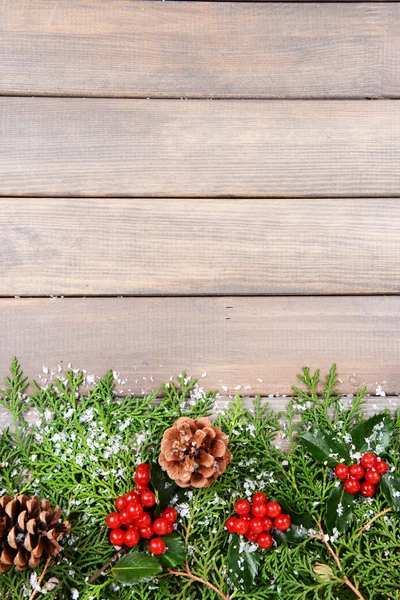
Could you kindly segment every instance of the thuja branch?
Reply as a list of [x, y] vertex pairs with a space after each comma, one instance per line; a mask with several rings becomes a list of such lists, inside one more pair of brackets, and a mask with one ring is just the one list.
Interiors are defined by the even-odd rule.
[[360, 600], [366, 600], [361, 593], [343, 572], [343, 569], [339, 557], [335, 552], [329, 543], [327, 537], [322, 528], [321, 524], [319, 522], [317, 523], [320, 533], [321, 534], [310, 534], [310, 537], [317, 539], [323, 542], [329, 552], [333, 558], [339, 570], [343, 575], [343, 581], [354, 593]]
[[211, 583], [193, 574], [190, 570], [188, 566], [186, 571], [175, 571], [168, 568], [168, 573], [175, 576], [187, 578], [202, 584], [206, 586], [215, 592], [218, 596], [224, 600], [229, 600], [231, 599], [227, 596]]

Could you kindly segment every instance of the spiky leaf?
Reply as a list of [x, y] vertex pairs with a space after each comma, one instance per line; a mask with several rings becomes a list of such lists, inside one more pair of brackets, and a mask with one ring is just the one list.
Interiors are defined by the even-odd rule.
[[400, 512], [400, 476], [389, 473], [387, 473], [382, 476], [381, 481], [381, 489], [383, 494], [388, 502], [393, 508], [395, 511]]
[[315, 429], [304, 432], [298, 435], [298, 438], [309, 454], [319, 463], [326, 464], [331, 467], [335, 467], [340, 462], [347, 461], [349, 457], [347, 448], [343, 441], [335, 434], [323, 428], [315, 428]]
[[366, 420], [359, 423], [351, 432], [352, 442], [356, 452], [372, 451], [380, 454], [386, 450], [390, 444], [394, 428], [394, 423], [392, 417], [387, 413], [377, 414]]
[[250, 544], [242, 541], [240, 537], [236, 535], [234, 535], [228, 547], [227, 560], [228, 574], [229, 578], [233, 583], [236, 588], [247, 591], [251, 588], [258, 573], [260, 559], [258, 551], [249, 552]]
[[339, 533], [343, 533], [348, 529], [353, 517], [353, 509], [354, 496], [345, 491], [344, 486], [341, 484], [333, 489], [327, 501], [326, 506], [325, 522], [329, 535], [333, 535], [336, 529]]
[[132, 552], [122, 557], [115, 565], [112, 570], [113, 573], [118, 580], [125, 584], [137, 584], [145, 582], [151, 579], [162, 571], [162, 568], [157, 559], [142, 552]]
[[299, 543], [307, 539], [309, 530], [315, 528], [315, 523], [309, 515], [305, 513], [293, 513], [285, 509], [285, 513], [290, 515], [291, 521], [291, 525], [288, 531], [285, 532], [277, 530], [274, 531], [274, 536], [277, 541], [283, 544], [295, 543]]
[[161, 555], [157, 556], [158, 561], [165, 567], [169, 568], [174, 567], [181, 564], [185, 561], [187, 555], [187, 551], [182, 538], [174, 533], [163, 537], [167, 547], [166, 551]]

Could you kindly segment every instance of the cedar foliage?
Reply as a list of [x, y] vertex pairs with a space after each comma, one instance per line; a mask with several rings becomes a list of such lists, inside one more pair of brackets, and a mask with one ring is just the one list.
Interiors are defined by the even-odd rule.
[[[90, 585], [86, 580], [113, 556], [114, 549], [108, 542], [104, 518], [113, 508], [114, 499], [132, 488], [132, 479], [136, 462], [157, 462], [163, 432], [181, 416], [200, 417], [214, 413], [215, 393], [203, 393], [183, 373], [177, 385], [170, 383], [164, 386], [164, 396], [159, 402], [154, 394], [146, 398], [116, 398], [111, 370], [86, 396], [81, 393], [82, 373], [67, 372], [67, 383], [59, 381], [43, 390], [36, 386], [34, 392], [26, 395], [27, 382], [18, 363], [15, 359], [4, 389], [0, 391], [0, 403], [13, 413], [14, 431], [3, 431], [0, 437], [0, 492], [13, 495], [17, 492], [35, 494], [61, 506], [64, 515], [71, 523], [71, 534], [62, 539], [63, 552], [50, 565], [42, 585], [48, 599], [111, 600], [216, 600], [216, 594], [205, 586], [171, 575], [135, 586], [122, 586], [110, 572]], [[232, 589], [227, 574], [226, 559], [229, 537], [223, 525], [232, 512], [236, 496], [260, 489], [286, 503], [293, 511], [309, 514], [314, 521], [324, 521], [327, 500], [335, 484], [331, 470], [310, 458], [296, 438], [297, 433], [311, 427], [322, 426], [346, 434], [354, 424], [363, 419], [363, 393], [351, 399], [348, 408], [341, 405], [336, 370], [333, 366], [325, 380], [305, 369], [284, 413], [277, 415], [257, 398], [250, 410], [238, 396], [227, 409], [217, 415], [215, 424], [228, 434], [233, 458], [226, 472], [209, 488], [201, 490], [182, 490], [177, 507], [181, 512], [178, 532], [188, 536], [189, 562], [192, 572], [209, 581], [228, 596], [243, 600], [347, 600], [356, 597], [342, 582], [342, 575], [321, 541], [310, 538], [296, 546], [284, 545], [261, 554], [260, 568], [255, 587], [248, 592]], [[367, 600], [400, 600], [400, 522], [398, 513], [390, 513], [379, 519], [362, 536], [356, 533], [376, 513], [388, 507], [380, 491], [371, 501], [357, 498], [354, 504], [355, 517], [349, 530], [332, 543], [346, 573]], [[0, 576], [0, 597], [9, 600], [25, 600], [32, 591], [29, 573], [12, 570]], [[395, 416], [395, 435], [385, 458], [400, 471], [400, 413]], [[35, 408], [40, 415], [37, 427], [29, 427], [22, 418], [26, 408]], [[289, 450], [286, 454], [273, 445], [277, 434], [288, 436]], [[317, 562], [328, 565], [333, 575], [327, 578], [318, 577], [313, 570]], [[50, 579], [59, 581], [53, 590], [45, 587]], [[43, 564], [35, 570], [39, 577]]]

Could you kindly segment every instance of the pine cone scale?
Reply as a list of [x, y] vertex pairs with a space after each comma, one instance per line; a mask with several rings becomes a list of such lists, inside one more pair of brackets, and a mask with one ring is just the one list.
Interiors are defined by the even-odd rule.
[[193, 420], [187, 417], [180, 417], [172, 427], [167, 429], [161, 442], [161, 453], [159, 457], [159, 463], [167, 472], [170, 478], [174, 480], [181, 487], [191, 487], [204, 488], [209, 486], [218, 476], [224, 472], [231, 459], [231, 455], [228, 449], [228, 437], [206, 417]]

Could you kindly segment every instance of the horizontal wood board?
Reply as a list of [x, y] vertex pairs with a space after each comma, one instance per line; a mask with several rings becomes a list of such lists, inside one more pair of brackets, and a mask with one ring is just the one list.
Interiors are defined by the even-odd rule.
[[0, 19], [0, 93], [7, 94], [125, 97], [280, 97], [284, 98], [371, 97], [400, 97], [400, 4], [274, 3], [167, 2], [113, 0], [109, 1], [67, 0], [14, 0], [3, 4]]
[[180, 298], [3, 299], [0, 303], [0, 317], [2, 342], [0, 346], [0, 372], [5, 374], [14, 355], [18, 357], [27, 375], [44, 384], [62, 368], [85, 368], [88, 374], [102, 374], [113, 367], [126, 382], [124, 389], [141, 395], [160, 388], [161, 383], [185, 370], [200, 381], [208, 389], [218, 389], [230, 395], [238, 392], [248, 395], [290, 394], [296, 375], [304, 365], [327, 370], [334, 361], [338, 364], [343, 393], [356, 393], [366, 384], [369, 393], [375, 393], [379, 383], [387, 395], [395, 394], [400, 388], [400, 297], [253, 297], [195, 298]]
[[233, 197], [313, 197], [400, 196], [400, 104], [396, 101], [278, 101], [136, 100], [53, 98], [4, 98], [0, 99], [0, 195], [68, 196]]
[[373, 294], [400, 292], [400, 205], [398, 199], [347, 199], [340, 203], [335, 199], [237, 199], [135, 199], [1, 198], [0, 205], [0, 295], [166, 295], [247, 294]]

